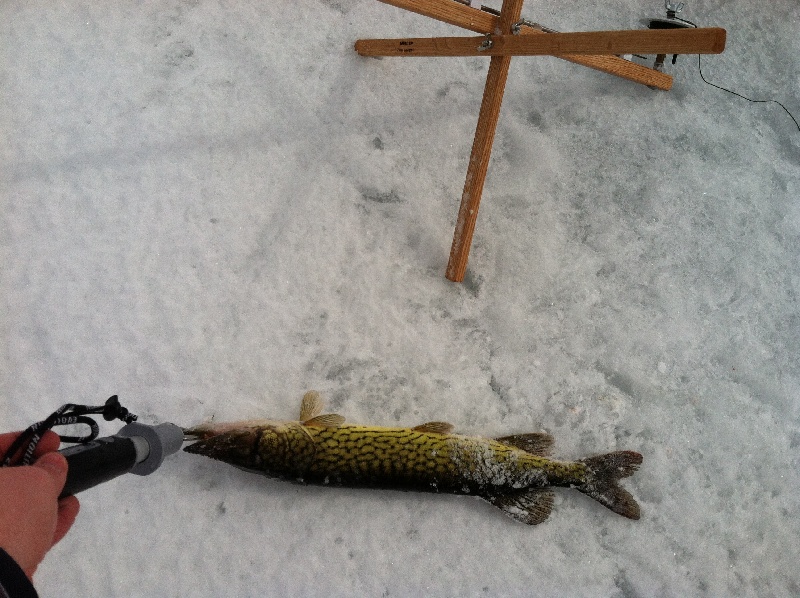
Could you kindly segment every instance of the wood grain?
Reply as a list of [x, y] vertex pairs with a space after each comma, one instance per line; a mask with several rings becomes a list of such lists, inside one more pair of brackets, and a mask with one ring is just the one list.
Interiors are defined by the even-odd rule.
[[[455, 229], [446, 276], [450, 281], [461, 282], [465, 274], [480, 202], [489, 164], [494, 137], [502, 103], [511, 57], [507, 56], [493, 56], [490, 63], [463, 192]], [[497, 24], [498, 33], [510, 33], [511, 27], [520, 17], [523, 0], [504, 0]]]
[[[452, 0], [380, 0], [384, 3], [442, 21], [481, 34], [498, 34], [499, 18], [495, 15], [459, 3]], [[564, 60], [662, 90], [670, 90], [674, 79], [669, 75], [615, 56], [567, 55], [558, 56]], [[519, 32], [524, 35], [551, 35], [524, 25]]]
[[580, 55], [659, 54], [720, 54], [725, 48], [726, 30], [719, 28], [685, 28], [681, 29], [604, 31], [591, 32], [551, 33], [543, 35], [499, 35], [487, 37], [449, 37], [358, 40], [355, 46], [358, 53], [364, 56], [407, 56], [411, 57], [460, 56], [530, 56], [575, 54]]

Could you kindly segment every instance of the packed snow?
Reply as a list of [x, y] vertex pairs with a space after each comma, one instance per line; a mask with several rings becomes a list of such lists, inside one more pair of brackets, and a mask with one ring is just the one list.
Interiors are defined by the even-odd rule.
[[[352, 49], [356, 38], [473, 34], [373, 0], [96, 2], [12, 0], [0, 3], [0, 286], [3, 301], [0, 410], [4, 430], [22, 429], [67, 402], [100, 404], [113, 393], [145, 423], [295, 418], [304, 392], [316, 388], [351, 423], [411, 426], [433, 420], [452, 422], [457, 432], [491, 437], [544, 430], [556, 437], [555, 456], [568, 460], [625, 448], [645, 455], [639, 472], [621, 482], [642, 505], [641, 521], [626, 520], [572, 489], [559, 490], [549, 520], [531, 528], [473, 497], [308, 487], [266, 479], [195, 455], [177, 453], [150, 477], [125, 476], [82, 493], [77, 524], [41, 565], [34, 579], [41, 596], [556, 596], [575, 597], [796, 596], [800, 594], [800, 269], [800, 131], [776, 103], [751, 103], [702, 82], [696, 56], [682, 56], [666, 70], [675, 77], [672, 91], [658, 91], [552, 57], [519, 57], [512, 64], [466, 277], [459, 285], [444, 277], [488, 63], [488, 58], [361, 58]], [[728, 30], [726, 52], [701, 59], [705, 78], [754, 99], [776, 99], [800, 117], [800, 7], [795, 0], [689, 2], [681, 17]], [[660, 0], [530, 2], [522, 16], [563, 32], [641, 28], [640, 18], [665, 16]], [[103, 421], [103, 435], [120, 427]]]

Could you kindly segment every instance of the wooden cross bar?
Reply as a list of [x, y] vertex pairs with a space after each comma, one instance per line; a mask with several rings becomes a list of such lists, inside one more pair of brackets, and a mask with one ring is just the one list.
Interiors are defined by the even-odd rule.
[[527, 56], [579, 54], [590, 55], [647, 54], [704, 54], [719, 53], [724, 48], [725, 30], [720, 28], [686, 28], [676, 29], [555, 33], [539, 36], [501, 35], [482, 37], [456, 37], [359, 40], [354, 47], [361, 56], [413, 56], [426, 57], [449, 56]]
[[513, 56], [552, 55], [659, 89], [670, 90], [672, 78], [659, 71], [619, 58], [617, 54], [710, 54], [723, 52], [727, 33], [721, 28], [700, 28], [562, 33], [545, 31], [519, 19], [524, 0], [504, 0], [499, 15], [466, 5], [459, 0], [380, 0], [386, 3], [487, 35], [483, 38], [467, 37], [418, 38], [358, 40], [354, 48], [363, 56], [487, 56], [491, 58], [456, 225], [446, 275], [450, 281], [461, 282], [464, 277], [503, 98], [510, 62]]
[[[471, 7], [454, 0], [379, 0], [385, 3], [400, 8], [481, 34], [491, 34], [495, 32], [499, 20], [498, 16], [480, 9]], [[559, 58], [632, 81], [663, 90], [670, 90], [673, 80], [670, 75], [615, 56], [560, 55]], [[520, 28], [520, 35], [540, 35], [546, 33], [541, 29], [523, 24]]]

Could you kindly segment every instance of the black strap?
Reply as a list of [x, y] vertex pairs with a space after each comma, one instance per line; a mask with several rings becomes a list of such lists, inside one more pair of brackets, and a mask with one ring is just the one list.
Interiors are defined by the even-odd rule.
[[30, 581], [18, 563], [2, 548], [0, 548], [0, 597], [6, 596], [9, 598], [38, 598], [38, 594]]
[[[99, 428], [95, 420], [87, 415], [92, 414], [102, 414], [104, 419], [108, 422], [118, 418], [128, 424], [136, 421], [137, 417], [121, 405], [117, 395], [112, 395], [103, 406], [90, 406], [66, 403], [47, 418], [30, 426], [19, 435], [11, 445], [3, 457], [0, 466], [23, 465], [29, 465], [33, 460], [33, 454], [44, 433], [56, 426], [82, 424], [90, 426], [89, 434], [82, 436], [72, 436], [60, 435], [61, 442], [78, 443], [89, 443], [99, 435]], [[21, 452], [21, 457], [17, 459], [17, 454]]]

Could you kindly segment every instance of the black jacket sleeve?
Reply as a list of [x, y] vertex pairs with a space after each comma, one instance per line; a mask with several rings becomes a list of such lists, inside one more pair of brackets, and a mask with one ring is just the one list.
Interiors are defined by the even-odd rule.
[[37, 593], [31, 582], [17, 563], [6, 551], [0, 548], [0, 598], [39, 598]]

